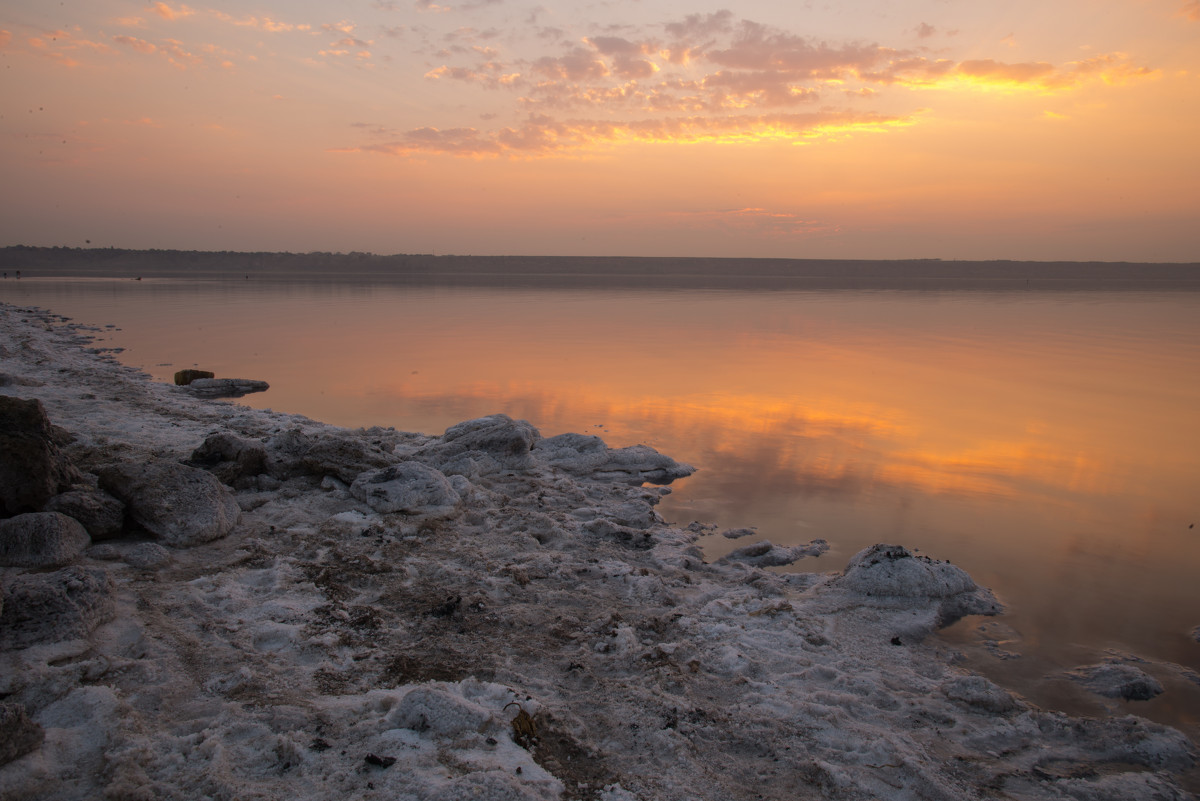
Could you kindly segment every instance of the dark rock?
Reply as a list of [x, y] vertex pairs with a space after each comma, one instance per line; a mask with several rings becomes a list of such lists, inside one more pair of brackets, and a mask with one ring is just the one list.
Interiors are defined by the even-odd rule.
[[173, 462], [153, 462], [145, 464], [116, 464], [99, 470], [100, 487], [126, 503], [130, 517], [144, 529], [167, 544], [178, 547], [186, 547], [218, 539], [228, 534], [239, 521], [241, 510], [229, 490], [212, 475], [201, 469]]
[[1080, 684], [1093, 692], [1106, 697], [1130, 700], [1148, 700], [1164, 692], [1162, 685], [1153, 677], [1133, 665], [1118, 663], [1103, 663], [1094, 665], [1080, 667], [1066, 673], [1066, 677]]
[[228, 432], [220, 432], [210, 436], [190, 456], [188, 464], [209, 471], [223, 483], [233, 486], [239, 479], [257, 476], [267, 471], [267, 458], [266, 449], [261, 442], [245, 439]]
[[350, 488], [351, 495], [366, 503], [377, 512], [385, 513], [400, 512], [417, 515], [444, 515], [453, 512], [461, 502], [461, 498], [445, 475], [426, 465], [412, 460], [376, 470], [366, 471], [356, 478]]
[[5, 587], [3, 608], [0, 612], [0, 648], [22, 648], [41, 642], [52, 642], [88, 636], [98, 625], [112, 619], [115, 609], [112, 580], [104, 569], [72, 566], [54, 572], [22, 574], [11, 578]]
[[252, 393], [265, 391], [269, 389], [269, 385], [266, 381], [248, 379], [230, 378], [217, 379], [211, 378], [198, 378], [192, 381], [187, 385], [189, 391], [196, 395], [209, 398], [228, 397], [239, 397]]
[[400, 460], [350, 431], [333, 429], [317, 434], [293, 429], [280, 433], [267, 442], [267, 468], [270, 475], [281, 480], [299, 476], [332, 476], [350, 485], [364, 471], [384, 467]]
[[39, 748], [44, 740], [44, 732], [41, 726], [29, 718], [23, 705], [12, 703], [0, 703], [0, 766], [7, 764]]
[[176, 372], [174, 375], [174, 381], [176, 385], [184, 386], [189, 385], [197, 379], [211, 379], [215, 377], [214, 372], [194, 369], [185, 369]]
[[0, 565], [12, 567], [60, 567], [75, 561], [90, 544], [90, 537], [81, 523], [71, 517], [55, 512], [24, 513], [5, 520], [0, 520]]
[[26, 400], [0, 394], [0, 515], [5, 517], [24, 512], [39, 511], [50, 498], [80, 479], [80, 475], [59, 449], [60, 434], [50, 423], [42, 403], [35, 399]]
[[48, 501], [44, 507], [44, 511], [64, 514], [80, 522], [94, 541], [115, 537], [122, 532], [125, 514], [125, 506], [120, 500], [101, 490], [83, 485], [55, 496]]

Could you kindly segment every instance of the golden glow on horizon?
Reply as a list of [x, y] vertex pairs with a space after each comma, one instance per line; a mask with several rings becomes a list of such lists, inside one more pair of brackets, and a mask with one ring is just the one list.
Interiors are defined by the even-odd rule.
[[[650, 2], [616, 11], [518, 3], [418, 8], [353, 0], [331, 18], [304, 7], [268, 1], [235, 15], [200, 4], [156, 2], [133, 8], [100, 1], [61, 20], [45, 10], [0, 17], [0, 40], [12, 110], [0, 120], [3, 175], [26, 193], [4, 200], [5, 242], [251, 249], [753, 256], [1038, 258], [1200, 260], [1193, 222], [1200, 214], [1200, 80], [1196, 10], [1175, 0], [1040, 3], [1015, 0], [1000, 19], [988, 7], [923, 7], [883, 14], [878, 0], [839, 4], [838, 10], [795, 10], [752, 1], [733, 10], [703, 4], [682, 17]], [[688, 220], [730, 209], [764, 209], [759, 230], [746, 219], [698, 235]], [[154, 130], [130, 138], [110, 122], [153, 120]], [[821, 222], [784, 231], [767, 223], [774, 215]], [[955, 136], [970, 144], [970, 162], [957, 160]], [[571, 177], [545, 189], [546, 169]], [[970, 208], [970, 226], [946, 224]], [[297, 216], [296, 187], [303, 186], [304, 214]], [[342, 179], [358, 181], [350, 203]], [[462, 217], [463, 205], [479, 206], [479, 216]], [[163, 183], [179, 187], [164, 203]], [[435, 164], [446, 180], [424, 175]]]

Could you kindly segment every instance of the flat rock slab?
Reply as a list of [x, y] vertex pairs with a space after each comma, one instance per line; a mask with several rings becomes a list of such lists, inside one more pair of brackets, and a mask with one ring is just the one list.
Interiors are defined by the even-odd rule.
[[173, 462], [153, 462], [145, 464], [116, 464], [100, 469], [99, 476], [101, 488], [125, 502], [132, 520], [166, 544], [178, 547], [187, 547], [225, 537], [240, 520], [240, 508], [229, 490], [211, 474], [201, 469]]
[[0, 565], [11, 567], [61, 567], [75, 561], [90, 544], [91, 540], [83, 525], [76, 520], [58, 512], [40, 512], [23, 514], [4, 520], [0, 520]]
[[239, 397], [252, 393], [265, 391], [269, 389], [269, 385], [266, 381], [234, 378], [198, 378], [187, 384], [187, 389], [195, 395], [212, 398], [219, 397]]
[[115, 610], [113, 582], [105, 569], [72, 566], [48, 573], [29, 573], [10, 578], [4, 589], [3, 609], [0, 613], [0, 648], [23, 648], [34, 644], [86, 637], [99, 625], [112, 619]]
[[611, 450], [600, 437], [573, 433], [567, 433], [537, 441], [532, 454], [540, 462], [573, 475], [600, 480], [637, 484], [645, 483], [667, 484], [696, 472], [693, 467], [678, 462], [648, 446], [637, 445]]

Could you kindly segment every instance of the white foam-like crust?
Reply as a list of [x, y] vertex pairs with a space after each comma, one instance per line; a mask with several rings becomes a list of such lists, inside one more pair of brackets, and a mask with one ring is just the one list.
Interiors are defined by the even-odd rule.
[[[488, 439], [459, 456], [439, 438], [380, 429], [349, 432], [299, 417], [202, 400], [86, 349], [88, 337], [44, 312], [0, 307], [0, 371], [15, 377], [0, 392], [43, 400], [51, 420], [78, 437], [65, 451], [86, 470], [102, 461], [182, 460], [216, 431], [268, 444], [285, 432], [342, 438], [330, 454], [349, 453], [346, 437], [363, 439], [352, 459], [383, 450], [397, 461], [436, 454], [463, 502], [426, 514], [380, 513], [347, 491], [346, 464], [315, 474], [265, 476], [236, 492], [242, 519], [226, 537], [144, 559], [127, 558], [135, 544], [119, 540], [81, 556], [80, 565], [108, 571], [115, 586], [116, 615], [89, 636], [0, 652], [0, 690], [46, 730], [42, 747], [0, 768], [0, 797], [54, 799], [184, 797], [302, 799], [783, 799], [1186, 798], [1174, 777], [1191, 764], [1190, 743], [1177, 731], [1135, 718], [1086, 720], [1038, 710], [988, 681], [955, 668], [929, 631], [957, 615], [998, 612], [992, 597], [959, 569], [884, 545], [858, 555], [845, 573], [780, 575], [743, 563], [705, 565], [693, 531], [668, 525], [652, 509], [659, 492], [638, 485], [639, 470], [660, 481], [685, 470], [650, 449], [607, 451], [590, 439], [531, 440], [530, 453], [488, 453]], [[520, 451], [523, 431], [517, 420], [504, 445]], [[23, 569], [7, 568], [0, 580], [7, 583]]]

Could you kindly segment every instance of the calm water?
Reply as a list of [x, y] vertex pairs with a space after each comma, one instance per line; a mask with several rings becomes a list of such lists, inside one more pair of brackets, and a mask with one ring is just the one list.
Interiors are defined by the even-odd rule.
[[[776, 543], [829, 539], [830, 554], [796, 564], [799, 570], [837, 570], [859, 549], [875, 542], [897, 542], [961, 565], [1008, 604], [1010, 612], [985, 630], [1019, 659], [1001, 659], [979, 645], [981, 619], [966, 620], [945, 633], [971, 665], [1044, 705], [1087, 714], [1130, 711], [1185, 727], [1195, 738], [1200, 717], [1200, 685], [1172, 666], [1147, 665], [1169, 690], [1150, 703], [1099, 702], [1053, 676], [1116, 652], [1200, 670], [1200, 646], [1190, 635], [1200, 618], [1200, 421], [1200, 292], [675, 290], [660, 288], [455, 287], [231, 281], [49, 279], [0, 282], [0, 301], [45, 307], [83, 322], [120, 327], [105, 334], [106, 344], [128, 348], [121, 358], [167, 381], [176, 369], [198, 365], [221, 376], [266, 379], [272, 389], [240, 401], [350, 426], [379, 424], [436, 434], [460, 420], [500, 411], [533, 421], [547, 436], [569, 430], [601, 434], [612, 446], [644, 442], [702, 469], [662, 503], [667, 520], [713, 522], [724, 528], [751, 526]], [[702, 540], [710, 559], [744, 543], [714, 536]]]

